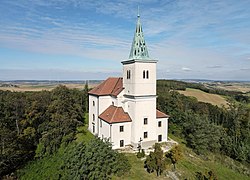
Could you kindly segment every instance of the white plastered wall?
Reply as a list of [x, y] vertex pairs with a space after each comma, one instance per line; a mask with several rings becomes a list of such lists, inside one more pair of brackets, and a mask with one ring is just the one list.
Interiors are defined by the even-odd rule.
[[[154, 95], [156, 94], [156, 63], [136, 62], [129, 64], [124, 64], [123, 67], [123, 82], [125, 89], [124, 95], [125, 94], [135, 96]], [[143, 78], [143, 71], [148, 71], [149, 73], [149, 79]], [[127, 71], [129, 70], [131, 71], [131, 75], [130, 79], [127, 79]]]
[[[89, 124], [88, 128], [91, 133], [95, 135], [97, 134], [98, 113], [98, 98], [97, 96], [89, 95]], [[93, 132], [93, 124], [95, 127], [95, 132]], [[94, 106], [93, 104], [94, 101]], [[94, 114], [94, 119], [93, 117]]]
[[[112, 136], [111, 140], [112, 144], [113, 147], [111, 148], [116, 149], [121, 148], [120, 145], [120, 140], [124, 140], [124, 146], [131, 144], [131, 122], [126, 122], [122, 123], [113, 123], [112, 126], [112, 130], [111, 132]], [[120, 132], [120, 126], [123, 126], [124, 130], [123, 132]]]
[[[89, 126], [88, 128], [89, 130], [92, 134], [100, 136], [100, 121], [98, 117], [99, 115], [111, 105], [112, 105], [113, 102], [115, 106], [116, 104], [117, 106], [118, 102], [117, 98], [109, 96], [99, 96], [89, 95]], [[93, 123], [95, 126], [95, 131], [93, 134]], [[95, 120], [94, 121], [93, 114], [95, 118]], [[93, 105], [93, 101], [94, 103], [96, 105]]]
[[[105, 138], [110, 140], [109, 141], [112, 143], [112, 147], [113, 149], [117, 149], [121, 148], [120, 145], [120, 140], [124, 140], [124, 147], [127, 145], [131, 144], [131, 122], [117, 123], [110, 124], [100, 119], [102, 127], [100, 129], [100, 133], [99, 137], [103, 139]], [[120, 126], [123, 126], [124, 131], [122, 132], [120, 132]]]
[[[168, 118], [157, 118], [156, 125], [156, 139], [158, 142], [158, 135], [162, 135], [162, 142], [166, 142], [168, 137], [167, 138], [168, 130]], [[160, 127], [158, 127], [158, 122], [161, 121], [162, 126]]]
[[112, 135], [110, 133], [111, 129], [110, 124], [100, 119], [99, 118], [100, 124], [100, 126], [99, 137], [103, 139], [103, 138], [110, 139], [111, 139], [110, 136]]
[[[128, 101], [128, 112], [132, 119], [132, 125], [131, 140], [133, 145], [138, 146], [135, 144], [138, 144], [139, 140], [142, 139], [142, 143], [149, 142], [155, 142], [156, 138], [156, 108], [155, 110], [156, 104], [156, 100], [155, 96], [150, 98], [132, 99]], [[144, 125], [144, 118], [148, 118], [148, 123]], [[148, 137], [144, 139], [144, 132], [148, 132]]]

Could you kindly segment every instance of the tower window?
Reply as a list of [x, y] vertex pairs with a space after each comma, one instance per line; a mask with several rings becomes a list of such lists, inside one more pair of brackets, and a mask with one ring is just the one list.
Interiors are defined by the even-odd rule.
[[95, 125], [93, 123], [93, 133], [95, 133]]
[[95, 101], [93, 101], [93, 106], [95, 106]]
[[131, 71], [129, 70], [127, 70], [127, 79], [130, 79], [131, 77]]
[[148, 124], [148, 118], [144, 118], [144, 125]]
[[93, 121], [95, 121], [95, 115], [93, 113]]
[[149, 79], [149, 71], [147, 69], [146, 74], [146, 79]]
[[143, 79], [149, 79], [149, 71], [148, 70], [144, 70], [143, 73]]
[[148, 138], [148, 132], [144, 132], [144, 138]]
[[100, 127], [102, 127], [102, 120], [100, 120]]

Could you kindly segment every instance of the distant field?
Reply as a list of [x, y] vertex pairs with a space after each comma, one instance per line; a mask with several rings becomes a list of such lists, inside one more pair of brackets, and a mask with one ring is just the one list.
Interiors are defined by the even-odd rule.
[[200, 90], [188, 88], [187, 87], [186, 91], [177, 91], [180, 93], [186, 96], [191, 96], [197, 98], [197, 100], [203, 102], [210, 103], [214, 105], [216, 105], [220, 107], [224, 106], [226, 107], [228, 106], [227, 102], [225, 98], [221, 96], [220, 95], [207, 93]]
[[246, 87], [238, 85], [237, 85], [234, 85], [230, 86], [216, 86], [219, 88], [230, 91], [239, 91], [245, 93], [245, 92], [249, 92], [250, 91], [250, 87], [244, 86]]
[[234, 82], [236, 83], [232, 82], [228, 83], [224, 82], [225, 83], [212, 83], [214, 84], [209, 83], [206, 85], [211, 86], [217, 88], [218, 88], [230, 91], [239, 91], [244, 93], [249, 92], [250, 92], [250, 83], [248, 82]]
[[[49, 91], [55, 88], [60, 85], [64, 85], [69, 88], [72, 89], [74, 88], [79, 89], [83, 89], [85, 85], [86, 84], [73, 84], [75, 83], [69, 84], [59, 83], [57, 84], [38, 84], [34, 85], [30, 84], [17, 84], [18, 87], [0, 87], [0, 90], [6, 90], [19, 92], [30, 91], [38, 91], [47, 90]], [[95, 87], [98, 84], [89, 84], [89, 88]]]

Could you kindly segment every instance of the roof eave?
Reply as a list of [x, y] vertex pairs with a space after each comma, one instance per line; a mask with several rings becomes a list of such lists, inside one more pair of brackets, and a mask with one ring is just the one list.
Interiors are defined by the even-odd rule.
[[114, 124], [121, 123], [125, 123], [132, 122], [132, 120], [128, 121], [124, 121], [118, 122], [114, 121], [116, 122], [110, 122], [98, 116], [98, 118], [108, 123], [109, 124]]
[[163, 117], [155, 117], [158, 119], [165, 119], [170, 117], [171, 116], [167, 116]]
[[128, 59], [130, 60], [125, 60], [121, 62], [124, 66], [124, 64], [129, 64], [137, 62], [144, 63], [157, 63], [158, 61], [159, 60], [147, 59]]

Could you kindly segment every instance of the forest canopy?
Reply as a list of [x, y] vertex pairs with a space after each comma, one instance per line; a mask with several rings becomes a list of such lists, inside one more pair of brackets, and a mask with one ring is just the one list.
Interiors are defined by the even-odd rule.
[[[200, 84], [194, 83], [188, 83], [176, 81], [160, 80], [157, 83], [157, 93], [158, 97], [157, 104], [158, 108], [164, 112], [170, 115], [169, 124], [169, 132], [186, 140], [188, 146], [192, 148], [197, 154], [204, 154], [209, 151], [212, 152], [219, 152], [239, 161], [250, 163], [250, 109], [249, 104], [245, 101], [238, 101], [238, 97], [243, 93], [235, 92], [231, 92], [223, 90], [209, 89]], [[208, 103], [198, 102], [197, 99], [191, 97], [187, 97], [173, 90], [188, 88], [187, 87], [197, 88], [206, 91], [230, 96], [229, 108], [221, 108]]]
[[20, 92], [0, 91], [0, 172], [0, 177], [5, 174], [12, 172], [19, 167], [35, 157], [40, 158], [55, 153], [61, 145], [66, 145], [74, 140], [77, 131], [77, 127], [84, 125], [84, 114], [86, 109], [87, 93], [87, 89], [81, 91], [74, 89], [69, 89], [64, 86], [60, 86], [51, 91], [29, 92]]

